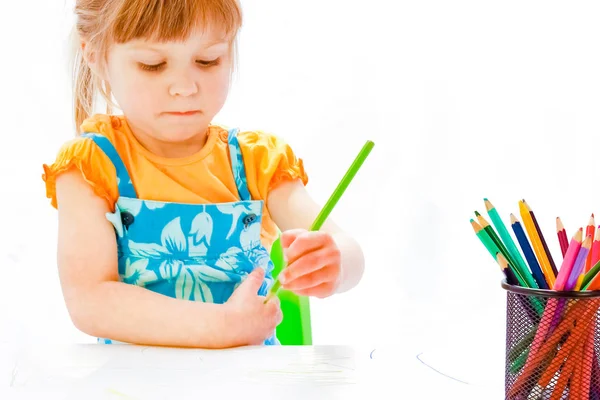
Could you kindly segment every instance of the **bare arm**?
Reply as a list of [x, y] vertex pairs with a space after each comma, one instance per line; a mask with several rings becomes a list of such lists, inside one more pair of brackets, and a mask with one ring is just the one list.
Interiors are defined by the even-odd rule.
[[[268, 199], [268, 205], [269, 211], [276, 225], [283, 231], [295, 229], [304, 229], [308, 230], [319, 213], [322, 207], [317, 204], [310, 195], [300, 180], [283, 182], [270, 192]], [[336, 293], [345, 292], [356, 286], [361, 279], [364, 271], [364, 257], [360, 246], [355, 239], [347, 234], [332, 220], [328, 218], [319, 230], [331, 234], [341, 252], [341, 280]]]
[[64, 297], [71, 319], [77, 328], [91, 336], [108, 337], [118, 341], [138, 344], [189, 347], [217, 348], [235, 345], [235, 338], [227, 337], [229, 324], [231, 316], [224, 305], [179, 300], [158, 294], [146, 289], [118, 281], [117, 250], [114, 228], [104, 215], [110, 211], [105, 201], [94, 194], [92, 189], [83, 179], [77, 170], [62, 173], [57, 179], [57, 197], [59, 208], [58, 259], [59, 273]]

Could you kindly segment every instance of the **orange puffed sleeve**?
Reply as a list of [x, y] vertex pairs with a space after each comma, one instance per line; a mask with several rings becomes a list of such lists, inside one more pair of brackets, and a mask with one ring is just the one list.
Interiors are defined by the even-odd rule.
[[80, 171], [84, 180], [89, 184], [97, 195], [105, 199], [112, 211], [118, 198], [118, 188], [115, 169], [113, 164], [110, 160], [98, 146], [91, 139], [78, 137], [64, 144], [58, 152], [55, 162], [50, 165], [43, 164], [44, 172], [42, 176], [46, 186], [46, 194], [47, 198], [51, 199], [51, 205], [57, 209], [56, 190], [56, 177], [61, 173], [74, 168]]
[[302, 159], [297, 158], [290, 146], [282, 139], [274, 135], [259, 131], [238, 133], [238, 140], [244, 162], [249, 190], [253, 198], [267, 199], [269, 191], [282, 181], [300, 179], [305, 186], [309, 180], [305, 171]]

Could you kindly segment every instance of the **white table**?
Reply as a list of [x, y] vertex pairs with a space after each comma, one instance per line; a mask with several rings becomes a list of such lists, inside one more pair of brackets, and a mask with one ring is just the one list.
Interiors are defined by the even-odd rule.
[[440, 374], [417, 359], [414, 354], [397, 348], [363, 349], [341, 346], [307, 346], [251, 347], [217, 351], [146, 347], [123, 345], [99, 345], [91, 344], [31, 347], [19, 350], [0, 342], [0, 399], [59, 399], [63, 400], [88, 399], [136, 400], [157, 399], [204, 399], [206, 395], [222, 398], [250, 398], [286, 400], [297, 399], [322, 399], [373, 398], [375, 389], [389, 390], [389, 398], [433, 399], [441, 398], [480, 399], [502, 399], [501, 385], [497, 385], [492, 394], [489, 387], [463, 383]]

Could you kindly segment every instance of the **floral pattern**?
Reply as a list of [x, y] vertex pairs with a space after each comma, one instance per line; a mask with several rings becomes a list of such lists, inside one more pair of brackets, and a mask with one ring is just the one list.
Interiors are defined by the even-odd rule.
[[[273, 266], [268, 251], [261, 243], [260, 239], [263, 204], [263, 200], [252, 200], [247, 187], [243, 162], [236, 136], [237, 130], [231, 130], [229, 140], [233, 173], [241, 200], [236, 202], [215, 204], [193, 204], [152, 201], [123, 196], [123, 192], [136, 193], [125, 168], [117, 168], [120, 196], [113, 213], [107, 213], [106, 217], [114, 226], [119, 258], [118, 269], [120, 280], [126, 283], [143, 287], [158, 293], [178, 299], [222, 304], [226, 302], [236, 288], [254, 268], [263, 268], [266, 272], [265, 279], [258, 293], [265, 296], [273, 282], [272, 273]], [[115, 160], [116, 152], [108, 140], [97, 134], [88, 134], [111, 159], [116, 166], [123, 166], [121, 160]], [[266, 339], [265, 344], [278, 344], [274, 331], [272, 338]], [[99, 342], [114, 343], [111, 339], [99, 338]]]

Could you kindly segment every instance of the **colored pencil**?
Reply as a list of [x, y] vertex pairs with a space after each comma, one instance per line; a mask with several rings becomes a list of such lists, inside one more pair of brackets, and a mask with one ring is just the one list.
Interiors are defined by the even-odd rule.
[[[308, 231], [319, 231], [355, 177], [374, 147], [374, 141], [367, 140], [338, 184], [323, 207], [315, 218]], [[264, 301], [266, 303], [273, 297], [277, 295], [281, 286], [281, 282], [278, 274], [267, 295]], [[284, 251], [281, 247], [281, 241], [279, 236], [272, 245], [277, 246], [276, 250], [280, 253]], [[287, 268], [287, 264], [283, 260], [280, 274], [283, 269]]]
[[[593, 241], [594, 240], [595, 232], [595, 223], [594, 214], [592, 213], [588, 222], [588, 223], [586, 231], [586, 236], [591, 236]], [[592, 254], [593, 253], [589, 252], [585, 263], [584, 272], [588, 272], [593, 265], [592, 260]]]
[[[600, 306], [600, 298], [579, 300], [566, 297], [551, 297], [542, 301], [538, 295], [526, 296], [517, 296], [523, 308], [530, 316], [532, 323], [527, 322], [521, 328], [517, 342], [507, 349], [507, 362], [511, 363], [507, 373], [514, 374], [514, 383], [507, 388], [506, 397], [524, 399], [539, 395], [552, 399], [563, 399], [566, 390], [570, 399], [600, 399], [600, 389], [595, 381], [599, 367], [595, 347], [596, 315]], [[600, 290], [600, 225], [596, 226], [593, 212], [587, 225], [577, 230], [569, 242], [566, 229], [560, 217], [556, 217], [556, 231], [562, 257], [560, 269], [557, 269], [535, 214], [524, 199], [519, 201], [520, 222], [514, 214], [510, 214], [511, 229], [519, 245], [518, 247], [495, 207], [488, 199], [483, 198], [493, 227], [480, 213], [475, 212], [476, 218], [470, 220], [476, 234], [499, 266], [509, 285], [556, 291], [571, 291]], [[538, 312], [537, 319], [531, 317], [532, 309]]]
[[565, 286], [565, 290], [569, 291], [574, 290], [577, 280], [582, 272], [585, 266], [586, 259], [590, 249], [592, 240], [591, 236], [587, 236], [581, 245], [581, 247], [578, 254], [569, 277], [568, 278]]
[[600, 270], [600, 261], [599, 261], [586, 273], [582, 284], [584, 290], [593, 290], [595, 289], [591, 289], [591, 284], [599, 274]]
[[582, 378], [581, 393], [585, 398], [589, 398], [591, 387], [591, 378], [594, 365], [597, 361], [594, 356], [594, 347], [595, 329], [595, 325], [590, 327], [588, 331], [588, 336], [586, 337], [583, 357], [582, 370]]
[[575, 291], [579, 291], [582, 290], [582, 283], [585, 276], [585, 274], [583, 273], [581, 273], [578, 278], [574, 289]]
[[515, 269], [517, 264], [512, 258], [506, 247], [502, 242], [492, 227], [482, 215], [475, 210], [475, 214], [480, 225], [483, 229], [489, 236], [496, 245], [499, 250], [503, 255], [509, 262], [513, 268], [515, 273], [519, 279], [519, 282], [521, 286], [532, 288], [538, 288], [537, 284], [536, 284], [531, 275], [524, 275], [519, 269]]
[[560, 269], [559, 273], [556, 279], [555, 283], [552, 288], [554, 290], [564, 290], [568, 279], [571, 274], [574, 265], [582, 244], [582, 239], [583, 231], [580, 227], [572, 238], [569, 246], [562, 263]]
[[520, 223], [515, 216], [511, 212], [510, 216], [512, 228], [528, 263], [531, 271], [540, 289], [549, 289], [547, 281], [536, 258], [532, 248]]
[[541, 239], [533, 221], [533, 217], [522, 199], [519, 203], [519, 208], [521, 216], [533, 248], [545, 277], [549, 287], [553, 287], [556, 279], [556, 277], [551, 266], [547, 255], [542, 244]]
[[557, 234], [562, 254], [563, 259], [565, 255], [568, 248], [568, 240], [567, 236], [566, 231], [560, 217], [557, 217], [556, 220], [557, 230]]
[[514, 285], [518, 285], [518, 280], [514, 273], [513, 269], [509, 264], [505, 257], [499, 252], [496, 254], [497, 260], [497, 261], [502, 271], [503, 272], [507, 279], [507, 283]]
[[500, 236], [500, 237], [505, 245], [508, 252], [511, 257], [512, 265], [519, 270], [520, 274], [525, 278], [530, 287], [539, 288], [539, 286], [534, 279], [520, 253], [511, 237], [509, 232], [501, 219], [494, 205], [485, 197], [484, 201], [488, 215], [489, 215]]
[[[486, 248], [495, 261], [497, 262], [497, 254], [501, 252], [497, 246], [496, 242], [492, 240], [487, 231], [480, 225], [472, 219], [470, 221], [475, 233], [480, 240]], [[514, 278], [519, 286], [528, 287], [526, 282], [520, 275], [518, 271], [513, 271]]]
[[556, 276], [558, 273], [557, 269], [553, 260], [553, 258], [545, 240], [544, 236], [538, 223], [535, 215], [531, 208], [523, 198], [523, 203], [531, 215], [532, 221], [536, 230], [544, 251], [547, 261], [548, 261], [553, 272], [553, 276]]
[[[594, 241], [592, 245], [591, 260], [591, 266], [590, 268], [597, 264], [600, 259], [600, 225], [596, 230], [595, 232]], [[586, 271], [587, 272], [590, 270]]]
[[[547, 355], [555, 349], [561, 338], [573, 324], [575, 320], [581, 319], [586, 320], [583, 318], [593, 312], [591, 309], [585, 307], [584, 303], [577, 303], [569, 310], [555, 331], [546, 339], [546, 335], [549, 327], [549, 319], [553, 316], [557, 302], [553, 298], [548, 301], [546, 309], [541, 321], [538, 326], [535, 337], [531, 346], [527, 360], [521, 372], [508, 392], [508, 398], [514, 398], [516, 394], [522, 391], [528, 383], [531, 376], [539, 367], [539, 360], [543, 360]], [[547, 384], [539, 383], [543, 387], [547, 386]]]
[[[591, 237], [589, 236], [581, 243], [580, 233], [582, 235], [582, 229], [578, 229], [572, 240], [566, 255], [560, 272], [553, 290], [563, 290], [570, 291], [574, 290], [578, 279], [584, 267], [586, 258], [588, 254], [591, 243]], [[558, 300], [558, 304], [550, 326], [549, 332], [552, 332], [559, 322], [567, 299], [562, 298]]]

